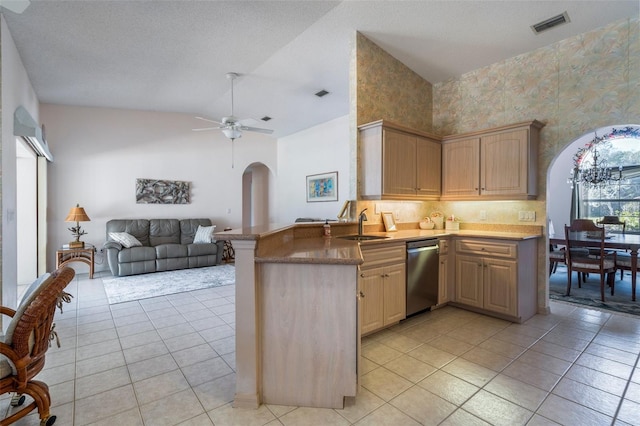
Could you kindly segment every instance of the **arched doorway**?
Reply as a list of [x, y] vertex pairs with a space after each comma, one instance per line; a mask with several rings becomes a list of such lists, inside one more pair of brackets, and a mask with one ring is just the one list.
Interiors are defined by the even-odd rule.
[[269, 206], [270, 202], [272, 181], [271, 177], [272, 173], [268, 167], [262, 163], [252, 163], [247, 167], [243, 173], [242, 184], [242, 227], [250, 227], [269, 224], [270, 220], [270, 211]]
[[[640, 137], [640, 126], [624, 124], [601, 127], [586, 133], [559, 150], [551, 162], [547, 171], [547, 187], [546, 205], [549, 237], [564, 238], [564, 225], [571, 223], [573, 218], [583, 218], [598, 221], [606, 215], [617, 215], [635, 218], [625, 232], [640, 233], [638, 222], [640, 218]], [[583, 166], [585, 162], [592, 161], [593, 151], [589, 149], [594, 145], [599, 147], [600, 160], [604, 160], [614, 177], [608, 189], [598, 185], [595, 191], [587, 184], [583, 183], [578, 186], [573, 179], [574, 186], [568, 181], [577, 164]], [[558, 276], [547, 273], [545, 293], [548, 300], [559, 298], [556, 280]], [[583, 304], [578, 296], [560, 300]], [[585, 305], [598, 307], [597, 303], [591, 303], [588, 296], [583, 298]], [[619, 274], [616, 286], [616, 296], [620, 295]], [[561, 279], [566, 287], [566, 270], [558, 269], [565, 274]], [[576, 296], [574, 292], [576, 281], [574, 277], [571, 294]], [[596, 135], [607, 143], [603, 144], [596, 140]], [[611, 188], [618, 186], [617, 192]], [[635, 190], [636, 195], [628, 195]], [[546, 267], [551, 266], [547, 260]], [[592, 191], [599, 195], [594, 196]]]
[[[557, 235], [564, 225], [570, 223], [571, 215], [572, 186], [567, 182], [575, 163], [574, 157], [578, 151], [592, 142], [595, 134], [603, 137], [613, 145], [620, 144], [636, 143], [640, 149], [640, 125], [615, 125], [595, 129], [570, 143], [556, 155], [549, 168], [547, 176], [547, 215], [550, 229], [552, 223], [554, 229], [549, 232], [555, 231]], [[629, 166], [627, 162], [620, 160], [614, 164], [610, 160], [608, 166], [617, 170], [619, 165]], [[626, 148], [621, 146], [619, 149], [625, 150]]]

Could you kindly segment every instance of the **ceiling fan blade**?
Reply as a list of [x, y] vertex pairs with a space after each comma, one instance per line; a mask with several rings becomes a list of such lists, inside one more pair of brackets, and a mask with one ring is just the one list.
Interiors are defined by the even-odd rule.
[[0, 6], [8, 10], [17, 14], [23, 13], [30, 4], [30, 0], [0, 0]]
[[222, 123], [217, 121], [202, 117], [198, 116], [197, 116], [194, 118], [209, 122], [217, 124], [222, 124]]
[[218, 130], [223, 128], [221, 127], [210, 127], [206, 128], [195, 128], [191, 130], [193, 131], [201, 131]]
[[273, 130], [269, 129], [259, 128], [241, 125], [241, 130], [256, 132], [267, 134], [269, 134], [273, 133]]

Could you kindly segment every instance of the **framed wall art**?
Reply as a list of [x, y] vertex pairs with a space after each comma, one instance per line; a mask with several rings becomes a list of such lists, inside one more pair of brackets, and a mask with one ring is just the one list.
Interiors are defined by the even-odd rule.
[[138, 178], [136, 181], [136, 202], [139, 204], [190, 204], [190, 182], [152, 179], [142, 179]]
[[338, 201], [338, 171], [326, 173], [306, 176], [307, 202], [315, 202]]

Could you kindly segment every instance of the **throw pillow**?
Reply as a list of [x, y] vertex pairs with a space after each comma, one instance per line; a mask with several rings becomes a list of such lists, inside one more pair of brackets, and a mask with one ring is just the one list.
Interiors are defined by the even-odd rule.
[[215, 229], [216, 225], [210, 226], [205, 226], [199, 225], [194, 237], [194, 244], [211, 243], [213, 242], [213, 233]]
[[128, 248], [138, 246], [142, 246], [142, 244], [132, 235], [125, 232], [110, 232], [109, 237], [113, 240], [121, 244], [123, 247]]

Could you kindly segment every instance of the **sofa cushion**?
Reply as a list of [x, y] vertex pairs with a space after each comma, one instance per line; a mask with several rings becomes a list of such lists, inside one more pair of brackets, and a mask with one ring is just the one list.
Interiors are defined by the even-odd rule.
[[156, 271], [168, 271], [172, 270], [185, 269], [189, 268], [189, 259], [185, 257], [181, 257], [177, 258], [167, 258], [159, 259], [161, 258], [156, 259]]
[[190, 244], [194, 242], [194, 238], [196, 233], [199, 226], [212, 226], [210, 219], [199, 218], [201, 219], [186, 219], [180, 220], [181, 244]]
[[125, 232], [133, 236], [144, 246], [149, 246], [149, 228], [150, 224], [148, 219], [114, 219], [109, 221], [108, 221], [106, 225], [107, 241], [114, 241], [109, 236], [109, 232]]
[[188, 254], [187, 246], [179, 244], [162, 244], [155, 247], [155, 253], [157, 259], [180, 258], [186, 258]]
[[128, 233], [124, 232], [109, 232], [109, 238], [125, 247], [125, 248], [129, 248], [138, 246], [142, 246], [141, 242], [132, 235]]
[[140, 261], [155, 260], [156, 258], [156, 253], [155, 248], [151, 247], [146, 247], [142, 246], [140, 247], [125, 248], [118, 252], [117, 258], [119, 263], [142, 262]]
[[193, 240], [193, 244], [213, 243], [213, 233], [215, 229], [215, 225], [209, 226], [203, 226], [199, 225]]
[[218, 248], [216, 243], [203, 244], [197, 243], [186, 245], [187, 249], [187, 253], [189, 257], [195, 256], [212, 255], [217, 254]]
[[151, 219], [149, 229], [149, 240], [151, 246], [156, 246], [164, 244], [180, 244], [180, 224], [178, 219]]

